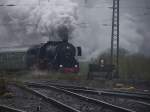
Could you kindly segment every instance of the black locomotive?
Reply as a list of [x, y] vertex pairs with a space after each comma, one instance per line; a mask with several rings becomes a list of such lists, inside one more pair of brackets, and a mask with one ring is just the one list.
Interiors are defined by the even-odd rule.
[[[35, 69], [48, 70], [54, 70], [58, 71], [59, 70], [65, 72], [79, 72], [79, 63], [76, 58], [77, 56], [81, 56], [81, 47], [76, 47], [70, 43], [68, 41], [71, 36], [70, 37], [71, 32], [69, 28], [66, 26], [61, 26], [59, 27], [58, 27], [56, 35], [58, 36], [61, 41], [49, 41], [45, 43], [40, 44], [31, 46], [31, 47], [23, 49], [17, 47], [17, 49], [15, 48], [9, 48], [4, 50], [0, 49], [0, 70], [15, 70], [30, 69], [37, 68]], [[54, 35], [51, 35], [51, 38], [56, 39]]]
[[74, 47], [72, 44], [65, 40], [61, 41], [48, 41], [47, 43], [34, 46], [29, 49], [26, 54], [26, 60], [28, 68], [37, 68], [43, 70], [47, 69], [50, 70], [58, 70], [62, 71], [66, 73], [67, 72], [71, 72], [75, 73], [79, 72], [79, 62], [76, 60], [76, 56], [81, 56], [81, 47]]

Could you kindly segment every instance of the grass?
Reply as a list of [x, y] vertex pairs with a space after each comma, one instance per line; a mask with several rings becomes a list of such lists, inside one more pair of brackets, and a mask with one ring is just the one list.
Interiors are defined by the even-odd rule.
[[[66, 81], [72, 83], [76, 82], [75, 83], [80, 85], [92, 87], [109, 88], [116, 88], [116, 84], [117, 86], [118, 82], [120, 83], [124, 83], [125, 84], [122, 86], [127, 87], [134, 86], [134, 84], [130, 83], [125, 83], [123, 81], [115, 80], [111, 80], [95, 78], [94, 80], [87, 80], [88, 67], [88, 63], [87, 62], [83, 62], [80, 64], [80, 68], [81, 68], [79, 73], [75, 74], [75, 73], [70, 74], [66, 74], [57, 72], [53, 72], [39, 71], [26, 71], [10, 72], [1, 72], [2, 75], [6, 77], [4, 78], [8, 81], [15, 81], [20, 82], [24, 81], [41, 80], [59, 81]], [[130, 80], [128, 79], [127, 78], [125, 82], [127, 82]]]

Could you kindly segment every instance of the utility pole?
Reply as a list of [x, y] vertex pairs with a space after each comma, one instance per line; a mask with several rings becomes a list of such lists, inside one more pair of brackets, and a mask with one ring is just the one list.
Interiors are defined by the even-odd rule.
[[111, 42], [111, 64], [114, 65], [115, 65], [116, 70], [115, 74], [117, 78], [119, 75], [119, 4], [120, 0], [113, 0], [113, 7], [112, 22], [112, 27]]

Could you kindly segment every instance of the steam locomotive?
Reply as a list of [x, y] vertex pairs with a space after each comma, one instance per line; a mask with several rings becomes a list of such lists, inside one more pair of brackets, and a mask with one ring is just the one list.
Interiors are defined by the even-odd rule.
[[52, 70], [61, 71], [66, 73], [67, 72], [75, 73], [79, 72], [79, 63], [76, 58], [76, 56], [81, 56], [81, 47], [76, 47], [72, 45], [72, 44], [65, 40], [61, 41], [48, 41], [47, 43], [34, 46], [29, 49], [28, 50], [25, 57], [26, 57], [26, 63], [29, 69], [30, 68], [37, 68], [43, 70], [47, 69], [48, 70]]
[[80, 66], [79, 68], [79, 63], [76, 58], [77, 56], [81, 56], [81, 47], [76, 47], [70, 43], [68, 41], [70, 31], [67, 27], [63, 26], [62, 26], [57, 29], [57, 34], [61, 39], [61, 41], [48, 41], [48, 42], [36, 45], [33, 46], [23, 50], [21, 48], [20, 51], [17, 47], [17, 50], [13, 49], [4, 50], [4, 51], [0, 49], [0, 70], [13, 70], [32, 69], [37, 68], [41, 70], [53, 70], [65, 72], [72, 72], [76, 73], [79, 72]]

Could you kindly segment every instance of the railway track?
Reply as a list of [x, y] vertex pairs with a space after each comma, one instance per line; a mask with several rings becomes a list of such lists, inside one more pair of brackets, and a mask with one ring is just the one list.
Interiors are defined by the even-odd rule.
[[147, 108], [148, 110], [148, 112], [150, 111], [150, 105], [149, 100], [150, 102], [149, 97], [145, 96], [142, 95], [142, 96], [131, 94], [131, 95], [128, 93], [129, 94], [123, 93], [110, 92], [104, 91], [96, 91], [90, 90], [74, 89], [66, 89], [72, 91], [73, 91], [77, 93], [78, 93], [92, 97], [96, 98], [97, 99], [103, 99], [104, 101], [108, 101], [111, 97], [115, 103], [116, 102], [119, 101], [116, 99], [121, 99], [125, 101], [128, 100], [133, 104], [135, 104], [133, 103], [139, 104]]
[[93, 90], [81, 89], [67, 88], [62, 87], [60, 88], [66, 89], [72, 91], [86, 93], [99, 95], [108, 96], [113, 96], [125, 98], [139, 100], [149, 101], [150, 103], [150, 96], [148, 95], [144, 95], [142, 94], [143, 95], [139, 94], [135, 93], [136, 94], [132, 93], [127, 92], [129, 93], [123, 92], [110, 91], [106, 90], [108, 91], [102, 90]]
[[[13, 89], [11, 91], [14, 96], [15, 97], [9, 98], [1, 98], [0, 100], [0, 104], [5, 104], [5, 107], [4, 105], [0, 105], [0, 112], [81, 112], [71, 107], [60, 102], [59, 101], [49, 97], [41, 93], [26, 86], [22, 84], [12, 83], [10, 84], [9, 85], [9, 89]], [[11, 108], [9, 107], [10, 105], [11, 107]], [[20, 109], [22, 110], [19, 110]]]
[[142, 95], [149, 96], [150, 98], [150, 93], [134, 92], [130, 92], [126, 91], [115, 90], [103, 89], [99, 90], [95, 88], [81, 86], [69, 85], [64, 84], [52, 83], [48, 81], [46, 81], [47, 84], [58, 87], [68, 89], [76, 89], [87, 90], [91, 90], [95, 91], [93, 90], [98, 91], [102, 91], [109, 92], [122, 93], [128, 94], [132, 95], [131, 94], [136, 95], [139, 96], [137, 95]]
[[138, 99], [150, 101], [150, 93], [135, 92], [121, 91], [117, 90], [103, 89], [97, 90], [99, 89], [88, 87], [79, 86], [71, 85], [65, 85], [67, 84], [63, 85], [65, 84], [52, 83], [46, 82], [47, 84], [61, 88], [74, 91], [78, 92], [82, 91], [80, 92], [85, 92], [83, 91], [94, 94], [98, 94], [110, 96], [125, 97], [127, 98]]
[[67, 111], [68, 112], [80, 112], [80, 111], [75, 109], [70, 106], [64, 104], [60, 102], [59, 101], [49, 97], [45, 95], [40, 92], [28, 87], [23, 85], [17, 85], [19, 84], [16, 85], [15, 83], [16, 86], [25, 90], [39, 97], [48, 102], [52, 104], [58, 108], [65, 112]]
[[[55, 95], [56, 94], [58, 94], [56, 92], [60, 92], [62, 93], [58, 93], [59, 94], [63, 94], [64, 93], [72, 97], [78, 98], [79, 99], [87, 103], [87, 105], [84, 105], [88, 107], [89, 106], [90, 108], [89, 104], [93, 104], [95, 106], [94, 108], [100, 107], [102, 108], [98, 111], [109, 110], [109, 111], [126, 112], [135, 112], [134, 110], [128, 109], [127, 108], [115, 105], [112, 104], [104, 101], [100, 100], [85, 96], [86, 95], [83, 95], [70, 91], [60, 88], [53, 86], [46, 86], [41, 84], [33, 83], [25, 83], [30, 87], [41, 88], [39, 89], [43, 88], [53, 91], [55, 91]], [[92, 112], [97, 112], [96, 110]], [[51, 91], [50, 94], [53, 94]]]
[[15, 108], [9, 107], [5, 105], [0, 105], [0, 112], [25, 112], [27, 111], [20, 110]]
[[[126, 100], [127, 102], [124, 102], [124, 105], [122, 105], [118, 104], [120, 103], [121, 100], [116, 100], [117, 98], [117, 94], [113, 95], [109, 95], [107, 94], [112, 94], [112, 92], [109, 93], [108, 90], [105, 94], [95, 89], [91, 88], [78, 87], [70, 86], [64, 87], [63, 85], [53, 84], [46, 85], [42, 83], [38, 83], [27, 82], [20, 84], [14, 83], [10, 83], [10, 85], [12, 85], [35, 96], [39, 99], [40, 99], [40, 103], [38, 103], [38, 108], [37, 106], [36, 112], [50, 112], [48, 111], [59, 112], [141, 112], [141, 110], [136, 110], [138, 109], [130, 108], [133, 106], [126, 106], [127, 103], [128, 103], [128, 98], [126, 94], [125, 97], [123, 97], [124, 94], [120, 94], [123, 95], [120, 97], [126, 98]], [[15, 108], [16, 106], [13, 108], [9, 108], [9, 105], [7, 106], [0, 105], [0, 112], [33, 112], [33, 111], [20, 108], [18, 109]], [[146, 102], [140, 101], [135, 100], [136, 101], [132, 100], [138, 104], [150, 107], [150, 104]], [[42, 109], [45, 108], [45, 110], [46, 110], [47, 106], [49, 107], [49, 110], [47, 111], [43, 111]], [[149, 110], [145, 109], [147, 110], [142, 110], [145, 112], [149, 112], [150, 108]], [[53, 106], [55, 106], [53, 107], [47, 105], [49, 105], [49, 104]], [[135, 105], [136, 107], [139, 108], [138, 105]], [[144, 95], [141, 95], [141, 97], [143, 96], [146, 98]], [[140, 99], [141, 100], [141, 98], [139, 98], [137, 99], [139, 100]], [[42, 102], [47, 102], [47, 104]], [[6, 109], [12, 109], [10, 110], [12, 111], [8, 110]], [[118, 103], [114, 103], [116, 102], [120, 102]], [[56, 109], [52, 109], [55, 107]], [[58, 111], [57, 110], [57, 109], [60, 110]], [[45, 106], [46, 104], [46, 108]]]
[[139, 104], [144, 105], [148, 107], [150, 107], [150, 94], [148, 93], [135, 92], [119, 91], [117, 89], [117, 91], [105, 89], [101, 90], [98, 90], [93, 88], [80, 86], [66, 85], [59, 84], [49, 83], [50, 85], [58, 87], [64, 89], [72, 91], [79, 93], [83, 93], [95, 95], [102, 96], [114, 97], [116, 100], [116, 98], [120, 98], [133, 99], [132, 103], [133, 102], [135, 102]]
[[[141, 110], [146, 109], [144, 110], [150, 112], [150, 103], [146, 101], [149, 101], [149, 97], [148, 94], [140, 94], [134, 93], [136, 94], [132, 93], [130, 95], [129, 91], [128, 93], [121, 92], [105, 91], [97, 91], [94, 89], [85, 88], [81, 87], [79, 88], [81, 89], [76, 89], [80, 87], [77, 87], [67, 85], [67, 88], [63, 87], [63, 85], [59, 86], [61, 85], [58, 86], [54, 84], [48, 84], [51, 86], [46, 86], [42, 84], [36, 83], [28, 83], [28, 85], [33, 86], [39, 87], [52, 89], [52, 86], [54, 90], [54, 86], [55, 87], [60, 89], [60, 87], [63, 91], [66, 90], [70, 92], [81, 93], [83, 93], [79, 95], [82, 95], [92, 98], [100, 100], [104, 99], [103, 100], [103, 101], [110, 102], [110, 101], [109, 101], [111, 97], [111, 101], [112, 100], [116, 102], [120, 100], [120, 98], [123, 103], [127, 103], [130, 102], [131, 104], [130, 103], [129, 107], [133, 107], [134, 105], [134, 108], [136, 108], [136, 105], [140, 105], [141, 109]], [[114, 102], [111, 102], [111, 105], [112, 103], [114, 104]], [[134, 109], [137, 111], [138, 109]], [[125, 101], [130, 100], [127, 102]], [[115, 104], [115, 105], [118, 104], [118, 103]], [[72, 87], [74, 88], [69, 88]], [[119, 99], [119, 100], [115, 100], [118, 99]]]

